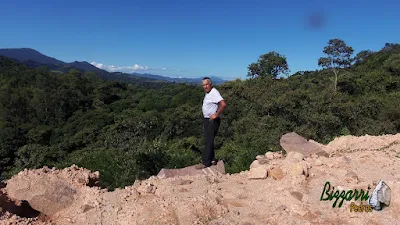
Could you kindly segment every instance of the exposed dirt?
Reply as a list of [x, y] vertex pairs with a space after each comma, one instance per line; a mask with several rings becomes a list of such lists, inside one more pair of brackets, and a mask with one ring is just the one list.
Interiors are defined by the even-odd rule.
[[[28, 209], [17, 211], [4, 203], [19, 205], [0, 192], [0, 208], [1, 206], [0, 224], [194, 224], [238, 224], [242, 225], [259, 224], [400, 224], [400, 158], [396, 156], [400, 153], [400, 134], [394, 135], [356, 137], [346, 136], [337, 138], [323, 148], [332, 156], [328, 158], [314, 155], [301, 161], [307, 166], [307, 174], [293, 176], [287, 169], [292, 167], [293, 162], [284, 157], [269, 160], [267, 164], [270, 168], [282, 168], [284, 178], [275, 180], [270, 175], [265, 179], [249, 179], [249, 171], [233, 174], [211, 176], [207, 175], [186, 176], [162, 179], [154, 177], [141, 181], [136, 181], [134, 185], [110, 192], [106, 190], [74, 182], [77, 172], [87, 170], [68, 168], [61, 170], [38, 169], [22, 172], [10, 179], [16, 179], [20, 176], [57, 176], [63, 178], [78, 190], [72, 205], [51, 216], [37, 215]], [[371, 193], [380, 179], [384, 180], [391, 189], [391, 201], [389, 206], [380, 211], [364, 212], [350, 212], [350, 205], [352, 201], [358, 205], [367, 203], [359, 200], [344, 201], [342, 206], [338, 207], [340, 201], [333, 207], [335, 200], [320, 201], [326, 181], [337, 190], [362, 189]]]

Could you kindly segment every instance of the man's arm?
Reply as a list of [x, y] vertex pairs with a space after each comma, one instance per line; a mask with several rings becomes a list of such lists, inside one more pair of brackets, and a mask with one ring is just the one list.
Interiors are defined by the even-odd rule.
[[220, 117], [220, 116], [225, 109], [227, 105], [225, 100], [220, 100], [222, 101], [218, 102], [218, 109], [216, 113], [212, 115], [211, 115], [210, 119], [213, 120], [218, 117]]

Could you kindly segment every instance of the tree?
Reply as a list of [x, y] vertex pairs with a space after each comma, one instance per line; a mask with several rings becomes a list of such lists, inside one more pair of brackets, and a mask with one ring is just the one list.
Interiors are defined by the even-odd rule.
[[318, 63], [318, 65], [324, 67], [322, 68], [327, 68], [332, 69], [335, 75], [334, 87], [336, 92], [337, 87], [337, 83], [339, 70], [341, 68], [346, 68], [350, 66], [354, 59], [350, 56], [352, 55], [354, 51], [352, 47], [351, 46], [347, 46], [345, 42], [343, 40], [339, 39], [335, 38], [337, 39], [333, 39], [329, 40], [328, 45], [324, 47], [323, 53], [324, 53], [328, 56], [319, 58]]
[[395, 74], [400, 75], [400, 54], [392, 54], [388, 59], [384, 61], [383, 67], [389, 71]]
[[263, 77], [270, 76], [274, 78], [276, 78], [278, 75], [283, 73], [286, 74], [289, 72], [288, 64], [286, 60], [286, 57], [274, 51], [271, 51], [271, 52], [261, 55], [256, 63], [253, 63], [248, 66], [248, 76], [254, 77], [259, 76]]
[[368, 50], [363, 50], [359, 52], [355, 57], [356, 64], [357, 63], [362, 62], [373, 53], [372, 51]]
[[382, 51], [389, 51], [396, 47], [397, 46], [399, 46], [399, 44], [389, 43], [385, 43], [385, 45], [382, 49]]

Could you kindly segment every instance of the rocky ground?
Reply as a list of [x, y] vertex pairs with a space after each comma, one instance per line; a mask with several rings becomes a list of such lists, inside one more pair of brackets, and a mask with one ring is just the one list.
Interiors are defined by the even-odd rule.
[[[155, 176], [143, 181], [138, 181], [133, 185], [110, 192], [93, 186], [99, 174], [74, 166], [60, 170], [46, 168], [23, 171], [4, 183], [8, 186], [1, 188], [0, 196], [0, 224], [218, 224], [238, 224], [242, 225], [259, 224], [400, 224], [400, 162], [400, 134], [392, 135], [355, 137], [351, 136], [338, 137], [326, 146], [312, 141], [306, 143], [315, 145], [324, 152], [306, 152], [295, 149], [295, 142], [285, 155], [278, 153], [268, 153], [259, 157], [249, 166], [249, 170], [234, 174], [209, 174], [163, 178]], [[345, 201], [339, 208], [340, 198], [334, 208], [335, 197], [331, 200], [321, 201], [321, 194], [325, 199], [328, 194], [323, 192], [326, 182], [330, 182], [331, 190], [362, 190], [372, 192], [377, 182], [382, 179], [391, 188], [391, 204], [379, 211], [365, 212], [350, 212], [350, 202], [367, 205], [365, 201]], [[27, 209], [23, 201], [18, 200], [26, 200], [41, 213]]]

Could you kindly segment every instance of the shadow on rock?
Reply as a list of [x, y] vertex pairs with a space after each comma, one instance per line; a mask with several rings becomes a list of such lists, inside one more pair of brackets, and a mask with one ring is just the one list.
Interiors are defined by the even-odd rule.
[[6, 185], [2, 182], [0, 182], [0, 210], [2, 213], [5, 212], [9, 212], [13, 214], [17, 215], [21, 217], [30, 218], [38, 217], [40, 213], [40, 212], [37, 211], [31, 208], [31, 207], [27, 201], [23, 201], [15, 200], [15, 201], [9, 198], [6, 193], [2, 190]]

